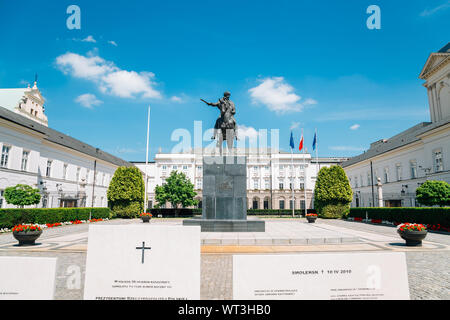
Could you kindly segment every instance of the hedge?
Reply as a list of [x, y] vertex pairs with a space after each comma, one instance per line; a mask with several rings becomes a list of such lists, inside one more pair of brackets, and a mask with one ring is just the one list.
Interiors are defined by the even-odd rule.
[[368, 219], [379, 219], [391, 222], [405, 223], [405, 222], [435, 225], [439, 224], [445, 227], [450, 227], [450, 207], [440, 208], [419, 208], [351, 208], [348, 217], [366, 218], [366, 211]]
[[178, 209], [168, 208], [153, 208], [146, 212], [150, 212], [153, 216], [153, 217], [157, 217], [161, 215], [163, 217], [191, 217], [195, 215], [201, 215], [202, 213], [202, 209], [196, 209], [182, 208]]
[[43, 224], [61, 222], [67, 222], [77, 220], [88, 220], [91, 211], [93, 219], [102, 219], [111, 218], [112, 214], [110, 208], [36, 208], [32, 209], [0, 209], [0, 228], [11, 228], [19, 224]]
[[[247, 215], [252, 216], [258, 215], [259, 216], [275, 215], [282, 216], [292, 216], [292, 209], [251, 209], [247, 210]], [[296, 209], [298, 210], [294, 210], [295, 216], [304, 215], [304, 209]], [[315, 209], [307, 209], [307, 213], [317, 213]]]

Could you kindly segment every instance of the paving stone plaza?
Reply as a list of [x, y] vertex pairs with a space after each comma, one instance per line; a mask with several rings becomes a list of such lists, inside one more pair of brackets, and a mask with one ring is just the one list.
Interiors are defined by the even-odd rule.
[[[302, 254], [368, 252], [405, 252], [406, 256], [410, 294], [413, 300], [445, 300], [450, 298], [450, 275], [448, 267], [450, 260], [450, 235], [430, 232], [421, 247], [406, 247], [403, 240], [398, 235], [395, 227], [368, 224], [339, 220], [319, 220], [314, 224], [308, 224], [305, 218], [266, 219], [266, 233], [212, 233], [206, 232], [201, 234], [201, 300], [232, 300], [233, 254]], [[55, 300], [82, 299], [89, 224], [67, 226], [45, 230], [37, 245], [32, 247], [19, 247], [11, 234], [0, 234], [0, 256], [57, 257], [57, 266]], [[182, 225], [182, 219], [152, 219], [151, 225]], [[142, 220], [115, 220], [100, 222], [96, 224], [115, 225], [140, 224]]]

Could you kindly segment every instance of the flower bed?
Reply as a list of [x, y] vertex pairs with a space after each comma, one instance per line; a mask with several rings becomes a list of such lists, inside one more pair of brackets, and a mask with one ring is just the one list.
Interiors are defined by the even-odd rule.
[[20, 224], [16, 226], [15, 226], [11, 229], [6, 228], [0, 229], [0, 233], [6, 233], [8, 232], [19, 231], [15, 228], [24, 227], [29, 227], [34, 226], [40, 228], [39, 230], [52, 228], [59, 227], [67, 225], [74, 225], [86, 223], [92, 223], [104, 221], [108, 221], [110, 219], [103, 219], [99, 218], [101, 219], [81, 220], [77, 220], [66, 222], [60, 222], [49, 224], [51, 223], [41, 225], [39, 224]]
[[17, 225], [12, 228], [12, 232], [27, 232], [42, 231], [41, 227], [38, 225]]
[[409, 230], [414, 231], [425, 231], [426, 229], [426, 227], [420, 224], [405, 223], [398, 225], [398, 230], [403, 231]]
[[[387, 225], [398, 226], [407, 223], [399, 222], [392, 222], [379, 219], [364, 219], [360, 217], [354, 217], [356, 218], [349, 217], [346, 219], [350, 221], [361, 222], [368, 222]], [[441, 226], [440, 224], [433, 225], [429, 224], [419, 224], [425, 227], [428, 231], [431, 231], [450, 232], [450, 228]]]
[[152, 214], [147, 212], [143, 212], [145, 213], [141, 213], [140, 216], [141, 217], [152, 217]]

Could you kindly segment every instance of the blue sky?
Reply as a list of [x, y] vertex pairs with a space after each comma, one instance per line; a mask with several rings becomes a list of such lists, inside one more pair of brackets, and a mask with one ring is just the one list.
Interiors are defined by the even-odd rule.
[[[438, 50], [450, 41], [450, 0], [409, 1], [241, 1], [136, 1], [0, 1], [0, 32], [2, 47], [0, 55], [0, 88], [24, 87], [33, 81], [35, 72], [39, 75], [38, 85], [46, 99], [46, 112], [51, 127], [127, 160], [145, 161], [147, 106], [151, 105], [150, 153], [151, 159], [160, 146], [167, 153], [179, 142], [170, 141], [174, 129], [183, 128], [193, 132], [194, 121], [203, 121], [203, 129], [213, 126], [219, 112], [199, 102], [200, 97], [214, 102], [228, 89], [237, 108], [236, 120], [250, 136], [260, 129], [280, 129], [280, 147], [288, 152], [291, 127], [297, 145], [302, 127], [305, 133], [305, 144], [310, 152], [315, 128], [319, 131], [319, 156], [353, 156], [368, 148], [371, 142], [383, 138], [388, 138], [422, 121], [429, 121], [427, 95], [418, 76], [430, 53]], [[81, 30], [69, 30], [66, 25], [68, 5], [77, 4], [81, 10]], [[373, 4], [381, 7], [381, 30], [369, 30], [366, 25], [368, 6]]]

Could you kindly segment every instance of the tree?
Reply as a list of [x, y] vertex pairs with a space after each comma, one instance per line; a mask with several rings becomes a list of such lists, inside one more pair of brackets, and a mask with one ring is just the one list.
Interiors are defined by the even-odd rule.
[[318, 213], [322, 218], [340, 218], [347, 214], [349, 210], [351, 202], [353, 198], [353, 193], [349, 182], [345, 172], [342, 167], [338, 166], [320, 168], [318, 175], [314, 192], [314, 196], [315, 206]]
[[5, 189], [4, 194], [5, 199], [8, 204], [12, 204], [23, 208], [25, 206], [37, 204], [40, 202], [41, 197], [39, 189], [35, 189], [30, 186], [22, 184], [19, 184], [13, 187], [9, 187]]
[[141, 171], [136, 167], [120, 167], [116, 169], [107, 191], [107, 196], [110, 208], [116, 216], [126, 218], [134, 218], [145, 209], [143, 205], [145, 189], [144, 182]]
[[194, 186], [184, 173], [179, 173], [176, 171], [172, 171], [170, 175], [166, 180], [166, 183], [161, 186], [156, 186], [155, 191], [155, 198], [158, 203], [157, 206], [158, 207], [166, 203], [171, 203], [173, 208], [179, 208], [180, 204], [184, 208], [191, 206], [197, 205], [198, 201], [193, 198], [198, 194], [194, 190]]
[[450, 184], [444, 181], [435, 181], [429, 180], [422, 184], [416, 191], [416, 198], [419, 203], [426, 206], [432, 206], [436, 205], [443, 206], [450, 206]]

